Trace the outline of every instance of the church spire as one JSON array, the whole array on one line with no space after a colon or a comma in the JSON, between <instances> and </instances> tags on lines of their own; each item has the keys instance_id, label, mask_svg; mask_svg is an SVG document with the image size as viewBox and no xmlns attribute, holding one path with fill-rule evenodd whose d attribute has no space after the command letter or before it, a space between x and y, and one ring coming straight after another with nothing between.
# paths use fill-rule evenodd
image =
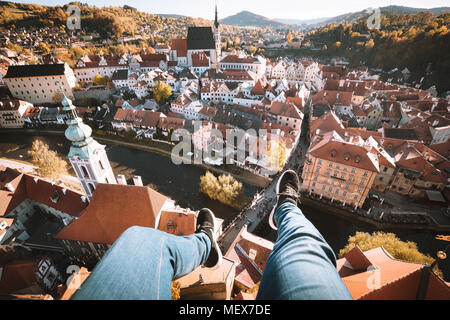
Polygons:
<instances>
[{"instance_id":1,"label":"church spire","mask_svg":"<svg viewBox=\"0 0 450 320\"><path fill-rule=\"evenodd\" d=\"M215 21L214 25L216 29L217 30L219 26L218 17L217 7L217 3L216 1L215 8Z\"/></svg>"}]
</instances>

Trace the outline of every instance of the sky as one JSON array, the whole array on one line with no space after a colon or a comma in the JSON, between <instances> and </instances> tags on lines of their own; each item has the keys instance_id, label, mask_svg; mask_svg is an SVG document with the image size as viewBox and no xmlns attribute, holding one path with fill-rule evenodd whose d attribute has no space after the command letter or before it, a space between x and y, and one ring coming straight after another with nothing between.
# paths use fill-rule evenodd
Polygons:
<instances>
[{"instance_id":1,"label":"sky","mask_svg":"<svg viewBox=\"0 0 450 320\"><path fill-rule=\"evenodd\" d=\"M215 1L217 1L219 15L219 19L232 15L244 10L259 14L272 19L276 18L295 19L305 20L326 17L333 17L341 14L360 11L369 8L382 7L392 5L398 5L419 8L429 8L446 6L450 6L450 0L402 0L404 1L387 0L282 0L271 1L265 0L127 0L80 0L81 3L87 3L98 7L111 6L122 6L126 4L136 8L141 11L152 13L176 14L194 17L199 17L211 20L214 20L214 9ZM41 0L9 0L13 2L32 3L46 5L66 4L71 1Z\"/></svg>"}]
</instances>

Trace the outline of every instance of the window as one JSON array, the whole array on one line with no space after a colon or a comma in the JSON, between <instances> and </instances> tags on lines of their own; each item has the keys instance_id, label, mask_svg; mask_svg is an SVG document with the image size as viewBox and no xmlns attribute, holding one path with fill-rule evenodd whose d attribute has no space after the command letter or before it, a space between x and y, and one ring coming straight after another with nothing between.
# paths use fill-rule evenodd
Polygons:
<instances>
[{"instance_id":1,"label":"window","mask_svg":"<svg viewBox=\"0 0 450 320\"><path fill-rule=\"evenodd\" d=\"M368 172L366 170L363 175L366 177L368 176Z\"/></svg>"},{"instance_id":2,"label":"window","mask_svg":"<svg viewBox=\"0 0 450 320\"><path fill-rule=\"evenodd\" d=\"M365 181L365 179L363 178L360 183L360 185L364 185Z\"/></svg>"},{"instance_id":3,"label":"window","mask_svg":"<svg viewBox=\"0 0 450 320\"><path fill-rule=\"evenodd\" d=\"M354 168L353 167L351 172L354 173L356 172L356 169Z\"/></svg>"},{"instance_id":4,"label":"window","mask_svg":"<svg viewBox=\"0 0 450 320\"><path fill-rule=\"evenodd\" d=\"M329 187L329 191L331 194L332 191L332 187Z\"/></svg>"},{"instance_id":5,"label":"window","mask_svg":"<svg viewBox=\"0 0 450 320\"><path fill-rule=\"evenodd\" d=\"M343 193L344 198L347 194L347 192L345 190Z\"/></svg>"},{"instance_id":6,"label":"window","mask_svg":"<svg viewBox=\"0 0 450 320\"><path fill-rule=\"evenodd\" d=\"M89 175L87 170L85 166L81 166L81 168L84 178L89 178Z\"/></svg>"},{"instance_id":7,"label":"window","mask_svg":"<svg viewBox=\"0 0 450 320\"><path fill-rule=\"evenodd\" d=\"M333 163L331 161L329 164L330 169L332 166L333 168Z\"/></svg>"}]
</instances>

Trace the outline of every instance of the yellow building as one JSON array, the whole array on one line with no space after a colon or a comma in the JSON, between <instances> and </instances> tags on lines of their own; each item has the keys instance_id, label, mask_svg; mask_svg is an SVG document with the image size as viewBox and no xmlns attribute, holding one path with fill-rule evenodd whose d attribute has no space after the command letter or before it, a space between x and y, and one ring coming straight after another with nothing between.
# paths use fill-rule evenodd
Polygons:
<instances>
[{"instance_id":1,"label":"yellow building","mask_svg":"<svg viewBox=\"0 0 450 320\"><path fill-rule=\"evenodd\" d=\"M380 170L380 166L377 153L374 151L371 143L366 143L361 137L349 136L341 137L335 130L324 135L320 135L316 136L307 155L302 177L303 181L302 190L312 194L348 205L358 207L362 206Z\"/></svg>"}]
</instances>

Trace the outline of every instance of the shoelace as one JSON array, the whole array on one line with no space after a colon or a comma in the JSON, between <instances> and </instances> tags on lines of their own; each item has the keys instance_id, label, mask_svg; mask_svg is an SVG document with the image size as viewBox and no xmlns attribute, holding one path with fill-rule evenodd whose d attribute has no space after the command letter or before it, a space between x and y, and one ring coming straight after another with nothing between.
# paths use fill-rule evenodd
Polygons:
<instances>
[{"instance_id":1,"label":"shoelace","mask_svg":"<svg viewBox=\"0 0 450 320\"><path fill-rule=\"evenodd\" d=\"M299 196L298 193L294 188L289 185L287 185L285 191L278 194L278 195L282 195L294 198L294 199L298 199Z\"/></svg>"}]
</instances>

